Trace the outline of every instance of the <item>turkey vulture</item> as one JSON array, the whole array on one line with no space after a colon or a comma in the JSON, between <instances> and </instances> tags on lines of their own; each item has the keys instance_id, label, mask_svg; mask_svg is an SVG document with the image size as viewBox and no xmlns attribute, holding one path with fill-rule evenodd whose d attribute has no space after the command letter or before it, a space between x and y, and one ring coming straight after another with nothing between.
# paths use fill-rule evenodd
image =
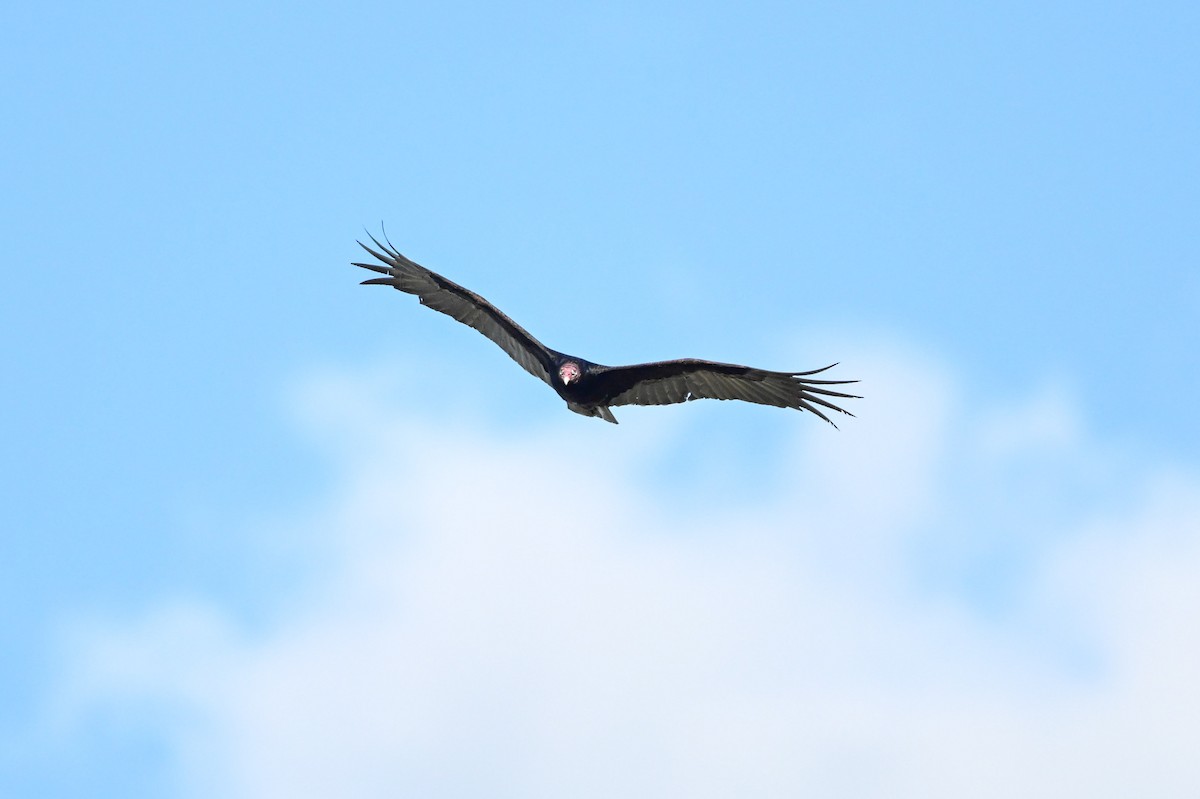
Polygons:
<instances>
[{"instance_id":1,"label":"turkey vulture","mask_svg":"<svg viewBox=\"0 0 1200 799\"><path fill-rule=\"evenodd\" d=\"M701 398L736 400L806 410L833 424L817 405L853 416L824 397L860 398L824 387L858 381L811 379L836 364L805 372L774 372L744 366L693 359L684 359L615 367L601 365L549 349L484 298L410 260L397 251L385 235L383 244L368 233L377 250L357 242L380 263L356 263L352 264L387 276L363 281L362 285L385 285L418 296L420 303L474 328L501 347L518 365L553 388L574 412L618 423L609 406L674 404Z\"/></svg>"}]
</instances>

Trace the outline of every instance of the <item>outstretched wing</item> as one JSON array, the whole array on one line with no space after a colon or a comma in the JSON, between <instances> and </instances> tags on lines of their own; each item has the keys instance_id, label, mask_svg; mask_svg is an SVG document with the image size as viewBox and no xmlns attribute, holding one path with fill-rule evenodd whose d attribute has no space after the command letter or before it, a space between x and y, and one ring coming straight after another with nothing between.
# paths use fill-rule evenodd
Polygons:
<instances>
[{"instance_id":1,"label":"outstretched wing","mask_svg":"<svg viewBox=\"0 0 1200 799\"><path fill-rule=\"evenodd\" d=\"M836 364L806 372L791 373L767 371L744 366L693 359L669 361L608 368L595 375L598 391L605 395L598 403L608 405L665 405L703 398L746 401L760 404L806 410L833 424L818 406L854 416L825 398L860 398L856 395L830 390L826 386L858 382L849 380L814 380L811 376L823 372Z\"/></svg>"},{"instance_id":2,"label":"outstretched wing","mask_svg":"<svg viewBox=\"0 0 1200 799\"><path fill-rule=\"evenodd\" d=\"M553 363L551 351L520 326L481 296L410 260L397 251L385 237L385 245L368 233L377 250L357 242L384 265L357 262L352 264L388 276L363 281L362 285L388 285L407 293L417 295L423 305L445 314L477 330L501 347L510 357L531 374L549 384Z\"/></svg>"}]
</instances>

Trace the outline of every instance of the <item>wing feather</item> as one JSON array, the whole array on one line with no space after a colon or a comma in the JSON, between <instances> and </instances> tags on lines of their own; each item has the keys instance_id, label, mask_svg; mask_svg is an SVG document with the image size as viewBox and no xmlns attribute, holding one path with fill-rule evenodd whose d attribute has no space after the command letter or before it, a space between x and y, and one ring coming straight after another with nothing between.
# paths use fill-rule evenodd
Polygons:
<instances>
[{"instance_id":1,"label":"wing feather","mask_svg":"<svg viewBox=\"0 0 1200 799\"><path fill-rule=\"evenodd\" d=\"M375 249L359 242L360 246L381 263L353 263L357 266L388 276L362 281L366 285L389 285L401 291L416 295L423 305L447 315L478 331L495 343L525 370L550 385L553 360L551 351L519 325L481 296L412 261L397 251L386 238L383 244L368 232Z\"/></svg>"},{"instance_id":2,"label":"wing feather","mask_svg":"<svg viewBox=\"0 0 1200 799\"><path fill-rule=\"evenodd\" d=\"M829 418L818 406L849 415L854 415L825 397L850 399L858 396L830 389L825 386L849 384L858 381L813 379L811 375L820 374L833 365L805 372L774 372L745 366L692 359L677 360L603 369L595 376L604 405L659 405L679 403L700 398L735 400L808 411L833 424Z\"/></svg>"}]
</instances>

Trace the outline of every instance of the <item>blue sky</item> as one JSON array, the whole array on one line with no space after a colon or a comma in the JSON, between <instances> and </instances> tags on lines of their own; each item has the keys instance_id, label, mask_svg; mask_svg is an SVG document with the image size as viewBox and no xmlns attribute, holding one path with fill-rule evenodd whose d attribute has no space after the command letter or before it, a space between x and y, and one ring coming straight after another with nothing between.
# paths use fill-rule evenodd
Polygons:
<instances>
[{"instance_id":1,"label":"blue sky","mask_svg":"<svg viewBox=\"0 0 1200 799\"><path fill-rule=\"evenodd\" d=\"M865 696L881 721L869 734L749 702L735 714L760 755L812 737L849 742L812 769L748 760L711 778L735 788L768 773L781 793L821 785L850 796L872 792L857 776L908 763L914 785L956 787L901 735L913 695L995 712L998 728L1044 730L1082 717L1149 728L1111 709L1136 686L1173 685L1170 676L1126 664L1146 641L1121 625L1196 549L1200 427L1194 423L1200 308L1199 12L1191 4L588 4L184 5L67 3L6 9L1 27L0 225L10 266L3 294L3 530L0 551L0 794L15 796L297 795L287 763L323 763L331 787L353 772L379 775L372 789L474 793L450 775L477 768L497 795L583 795L546 762L583 765L592 746L635 775L619 731L650 724L637 707L700 708L690 729L729 725L714 703L788 660L768 643L803 631L760 621L786 602L837 609L823 632L838 669L807 676L835 696ZM617 429L575 416L484 339L394 293L357 288L355 240L383 221L401 251L490 298L550 346L608 364L690 355L795 370L837 361L865 395L840 433L799 414L720 403L625 411ZM405 653L438 628L484 629L479 650L432 649L509 681L437 678L446 662L429 661L427 708L370 763L229 711L240 703L212 685L259 686L249 674L302 672L304 644L334 630L346 660L313 673L311 685L373 684L355 605L408 608L400 621L377 611L371 638ZM557 659L551 614L573 596L589 613L563 633L580 654L604 640L639 701L612 718L580 699L610 683ZM1002 685L1020 700L1100 682L1113 690L1055 714L1021 716L966 648L976 647L1028 678ZM538 582L540 557L583 582L553 583L484 624L447 597ZM646 795L686 794L713 758L701 743L669 751L673 768L642 773ZM533 735L528 714L546 695L509 708L500 697L530 693L541 680L580 704L576 714L540 716L590 736ZM1128 603L1074 610L1062 591L1128 579ZM662 662L689 677L689 703L656 677L646 642L665 640ZM1038 773L1017 741L1000 735L977 740L1016 771ZM539 557L516 561L471 535L490 526ZM283 690L279 704L339 725L354 696L317 711ZM664 630L602 602L612 594L657 608ZM847 629L907 629L905 655ZM736 651L749 652L722 672L694 672L692 658ZM903 663L902 688L869 671L881 651ZM708 637L688 626L691 605L724 613ZM388 575L375 592L349 587L373 562ZM764 680L797 708L812 697L785 680ZM1173 779L1171 752L1159 746L1141 760ZM473 735L429 734L431 719L457 719ZM728 579L727 604L696 593ZM161 652L190 653L192 680ZM379 691L402 717L414 697ZM1097 760L1110 750L1078 744L1077 760ZM796 587L827 571L845 584ZM496 558L481 579L467 553ZM422 571L445 540L465 542ZM1079 577L1063 552L1098 566ZM590 552L613 569L579 570ZM1200 647L1161 654L1195 663ZM829 720L854 716L831 699ZM1192 609L1186 589L1166 605ZM457 519L462 504L491 513ZM967 699L935 693L947 681Z\"/></svg>"}]
</instances>

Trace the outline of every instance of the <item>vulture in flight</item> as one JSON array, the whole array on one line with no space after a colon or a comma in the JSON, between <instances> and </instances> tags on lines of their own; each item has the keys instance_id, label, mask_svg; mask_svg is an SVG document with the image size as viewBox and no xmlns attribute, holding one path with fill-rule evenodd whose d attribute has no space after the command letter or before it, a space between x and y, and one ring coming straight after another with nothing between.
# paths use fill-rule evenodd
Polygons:
<instances>
[{"instance_id":1,"label":"vulture in flight","mask_svg":"<svg viewBox=\"0 0 1200 799\"><path fill-rule=\"evenodd\" d=\"M384 285L417 296L421 303L481 332L527 371L553 388L574 412L617 424L610 406L674 404L704 398L735 400L808 411L833 425L821 408L853 416L827 398L851 399L860 397L827 388L858 381L812 379L836 364L805 372L780 372L696 359L682 359L615 367L598 364L550 349L484 298L403 256L384 236L385 245L368 233L376 249L358 242L378 263L353 263L384 276L363 281L363 285Z\"/></svg>"}]
</instances>

